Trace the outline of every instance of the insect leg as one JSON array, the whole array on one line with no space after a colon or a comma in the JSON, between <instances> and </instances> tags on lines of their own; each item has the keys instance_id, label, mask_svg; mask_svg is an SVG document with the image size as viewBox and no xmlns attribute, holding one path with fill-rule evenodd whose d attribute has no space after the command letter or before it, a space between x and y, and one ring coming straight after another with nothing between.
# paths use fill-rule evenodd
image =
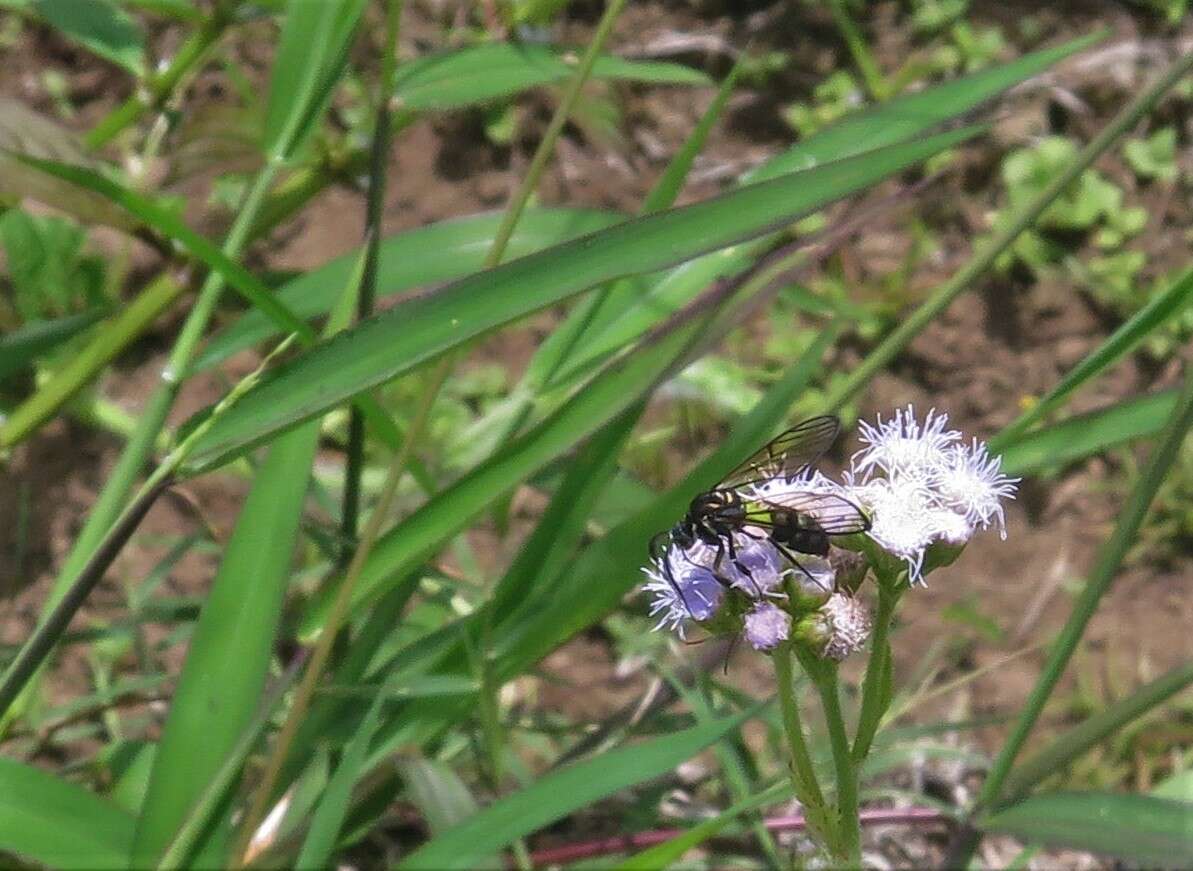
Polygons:
<instances>
[{"instance_id":1,"label":"insect leg","mask_svg":"<svg viewBox=\"0 0 1193 871\"><path fill-rule=\"evenodd\" d=\"M726 551L735 568L749 579L754 589L755 596L760 599L764 596L763 592L756 582L750 569L739 561L733 540L732 532L718 539L718 566L719 561Z\"/></svg>"},{"instance_id":2,"label":"insect leg","mask_svg":"<svg viewBox=\"0 0 1193 871\"><path fill-rule=\"evenodd\" d=\"M671 549L668 544L663 544L663 539L670 539L670 534L666 532L660 532L653 537L649 545L652 558L659 564L664 577L682 603L689 616L694 613L682 589L675 579L671 564ZM662 548L660 553L660 543Z\"/></svg>"},{"instance_id":3,"label":"insect leg","mask_svg":"<svg viewBox=\"0 0 1193 871\"><path fill-rule=\"evenodd\" d=\"M823 591L832 594L832 589L826 589L823 584L810 573L806 567L802 565L796 555L783 545L776 541L771 542L789 562L797 568L811 581Z\"/></svg>"}]
</instances>

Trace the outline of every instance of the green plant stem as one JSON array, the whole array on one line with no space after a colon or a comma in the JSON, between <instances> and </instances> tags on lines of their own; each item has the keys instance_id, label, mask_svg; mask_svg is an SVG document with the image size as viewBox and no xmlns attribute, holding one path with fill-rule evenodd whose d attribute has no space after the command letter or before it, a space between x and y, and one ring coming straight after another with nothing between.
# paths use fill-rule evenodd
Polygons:
<instances>
[{"instance_id":1,"label":"green plant stem","mask_svg":"<svg viewBox=\"0 0 1193 871\"><path fill-rule=\"evenodd\" d=\"M129 343L142 334L157 317L179 298L185 287L168 274L161 274L141 291L134 300L97 328L94 337L79 354L73 357L30 397L13 411L0 425L0 450L19 443L51 417L66 403L97 376Z\"/></svg>"},{"instance_id":2,"label":"green plant stem","mask_svg":"<svg viewBox=\"0 0 1193 871\"><path fill-rule=\"evenodd\" d=\"M825 404L828 410L838 409L858 392L930 323L978 279L1051 204L1087 168L1150 111L1162 96L1193 68L1193 51L1180 59L1124 109L1085 146L1071 164L1049 182L1044 189L1012 215L1008 224L981 244L966 265L932 294L924 303L906 318L835 388L830 390Z\"/></svg>"},{"instance_id":3,"label":"green plant stem","mask_svg":"<svg viewBox=\"0 0 1193 871\"><path fill-rule=\"evenodd\" d=\"M823 812L827 806L813 767L802 726L798 702L795 696L794 674L791 663L794 653L791 644L784 644L774 650L770 656L775 670L777 694L779 698L783 725L790 755L788 767L795 795L805 807L806 811ZM834 830L822 834L835 843L839 834Z\"/></svg>"},{"instance_id":4,"label":"green plant stem","mask_svg":"<svg viewBox=\"0 0 1193 871\"><path fill-rule=\"evenodd\" d=\"M391 141L390 102L396 68L395 55L402 1L392 0L387 6L382 69L378 89L372 145L370 183L366 206L365 257L358 298L356 315L358 320L368 318L375 308L382 219L386 188L386 165ZM350 412L341 521L341 532L345 544L341 554L341 565L346 565L350 559L358 529L366 429L364 416L359 406L353 405Z\"/></svg>"},{"instance_id":5,"label":"green plant stem","mask_svg":"<svg viewBox=\"0 0 1193 871\"><path fill-rule=\"evenodd\" d=\"M200 27L192 32L164 71L152 79L147 88L139 87L118 107L102 119L85 137L85 144L93 150L101 147L134 122L146 111L160 108L169 98L182 79L206 54L222 35L231 20L235 3L220 2Z\"/></svg>"},{"instance_id":6,"label":"green plant stem","mask_svg":"<svg viewBox=\"0 0 1193 871\"><path fill-rule=\"evenodd\" d=\"M889 633L899 594L884 584L878 584L878 606L871 640L870 653L863 685L862 704L852 750L852 757L855 765L860 765L865 760L889 703L888 682L891 666L891 650L889 642Z\"/></svg>"},{"instance_id":7,"label":"green plant stem","mask_svg":"<svg viewBox=\"0 0 1193 871\"><path fill-rule=\"evenodd\" d=\"M818 659L796 646L797 655L817 688L826 722L834 763L836 781L837 821L839 829L841 856L851 868L861 868L859 808L858 803L858 779L851 753L844 720L840 706L836 663Z\"/></svg>"},{"instance_id":8,"label":"green plant stem","mask_svg":"<svg viewBox=\"0 0 1193 871\"><path fill-rule=\"evenodd\" d=\"M890 89L879 68L877 63L864 38L848 14L844 0L829 0L828 5L835 22L850 53L862 76L867 89L874 100L882 102L890 97Z\"/></svg>"}]
</instances>

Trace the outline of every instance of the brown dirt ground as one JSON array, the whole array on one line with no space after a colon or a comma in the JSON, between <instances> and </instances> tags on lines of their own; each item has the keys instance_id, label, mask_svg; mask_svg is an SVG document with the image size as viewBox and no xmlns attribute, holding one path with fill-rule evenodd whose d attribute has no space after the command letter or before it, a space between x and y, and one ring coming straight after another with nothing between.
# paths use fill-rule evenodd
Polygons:
<instances>
[{"instance_id":1,"label":"brown dirt ground","mask_svg":"<svg viewBox=\"0 0 1193 871\"><path fill-rule=\"evenodd\" d=\"M1010 512L1008 541L979 537L955 566L932 575L931 586L908 597L895 640L899 672L908 674L942 638L968 638L947 658L941 680L1034 646L1034 650L981 676L924 715L977 716L1013 712L1020 706L1073 598L1066 587L1088 570L1122 506L1107 484L1116 472L1111 462L1097 458L1047 480L1030 479ZM910 402L949 410L954 423L967 432L986 436L1014 417L1025 397L1042 392L1105 336L1112 322L1064 282L1034 286L1018 277L989 277L925 332L873 386L862 404L865 417ZM965 150L962 164L916 208L934 224L942 252L912 279L916 293L924 293L966 260L992 206L991 177L1002 149L1052 129L1088 137L1168 55L1193 37L1189 23L1177 36L1162 32L1123 4L1091 1L1041 13L1052 42L1103 25L1114 31L1101 64L1080 58L1001 102L993 137ZM848 65L828 20L794 4L749 3L749 13L726 14L735 3L639 3L624 14L612 43L620 52L647 51L677 33L789 51L793 63L761 92L742 88L700 162L682 201L705 197L791 140L776 114L831 69ZM28 631L49 582L119 451L117 439L59 419L0 467L0 633L0 640L14 644ZM523 105L520 137L511 149L488 145L474 119L455 117L415 125L395 143L384 229L393 232L450 216L499 206L524 165L548 113L548 102L532 98ZM571 129L540 191L542 202L633 209L707 104L708 91L620 88L626 137L612 146L597 146ZM1139 563L1121 575L1089 630L1078 664L1106 686L1138 683L1193 655L1190 554L1169 565ZM38 32L35 42L7 53L0 91L44 111L52 106L39 73L50 66L68 74L78 129L84 129L125 94L125 80L49 34ZM136 546L123 556L85 619L117 614L122 600L116 581L141 577L163 553L147 539L207 523L225 537L245 491L243 480L221 475L189 484L190 497L166 500L151 512ZM642 673L625 673L600 637L589 635L550 656L545 668L567 681L537 685L542 707L591 722L637 697L644 685ZM330 189L254 254L260 263L279 269L308 269L360 243L362 199L355 191ZM103 381L103 392L134 413L151 389L179 315L176 311ZM1180 235L1190 224L1189 206L1143 190L1138 198L1154 215L1142 242L1161 272L1188 257ZM844 274L859 280L884 270L907 244L906 215L894 215L869 230L837 263ZM1085 409L1172 383L1176 366L1154 369L1131 359L1076 399ZM880 60L892 67L910 51L906 30L892 26L896 3L877 3L869 26ZM534 347L535 332L511 330L487 342L477 357L521 367ZM213 558L191 555L172 573L167 586L176 593L203 591L215 567ZM68 656L51 684L53 699L63 701L88 688L86 663ZM949 620L946 605L969 606L995 622L1004 634L995 641ZM977 18L1009 26L1035 3L974 3ZM223 389L218 379L189 384L175 420L210 401ZM731 670L753 692L768 693L768 671L740 653ZM417 3L403 47L424 48L437 31ZM30 497L27 558L18 566L12 560L22 492ZM678 57L721 73L728 59L714 47L682 51ZM581 15L564 26L561 38L581 41L591 27L592 17ZM1135 184L1116 156L1098 166L1130 189ZM215 101L227 96L205 76L196 87ZM839 351L840 364L857 361L857 350L847 346ZM167 47L178 35L167 27L154 38ZM987 749L997 747L998 729L981 735Z\"/></svg>"}]
</instances>

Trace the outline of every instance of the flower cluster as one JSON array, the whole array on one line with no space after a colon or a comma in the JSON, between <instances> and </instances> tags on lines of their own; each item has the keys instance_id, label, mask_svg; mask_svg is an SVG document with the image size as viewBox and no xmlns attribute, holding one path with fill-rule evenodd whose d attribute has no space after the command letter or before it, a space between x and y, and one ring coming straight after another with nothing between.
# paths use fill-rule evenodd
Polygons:
<instances>
[{"instance_id":1,"label":"flower cluster","mask_svg":"<svg viewBox=\"0 0 1193 871\"><path fill-rule=\"evenodd\" d=\"M859 424L860 449L839 482L811 469L797 476L766 480L740 494L747 504L779 504L813 520L838 545L863 550L838 536L864 531L880 549L906 563L908 583L923 583L926 556L935 545L958 550L978 531L996 525L1005 540L1004 500L1014 498L1018 480L1001 473L1001 460L976 438L966 442L959 431L948 428L948 415L930 410L921 424L910 405L888 420ZM775 546L766 529L744 526L719 548L699 540L684 548L673 540L665 552L645 569L648 579L644 589L653 596L650 613L659 619L655 629L666 626L684 636L686 624L693 620L715 634L741 633L755 649L767 651L790 639L810 646L818 655L840 661L863 645L870 629L869 613L862 598L855 595L870 566L856 553L831 546L827 558Z\"/></svg>"}]
</instances>

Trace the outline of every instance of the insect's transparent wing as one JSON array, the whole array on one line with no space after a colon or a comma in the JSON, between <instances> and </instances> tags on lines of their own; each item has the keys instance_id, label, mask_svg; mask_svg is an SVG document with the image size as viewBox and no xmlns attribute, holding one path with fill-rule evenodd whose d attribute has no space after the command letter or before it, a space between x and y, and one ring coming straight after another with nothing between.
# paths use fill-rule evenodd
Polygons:
<instances>
[{"instance_id":1,"label":"insect's transparent wing","mask_svg":"<svg viewBox=\"0 0 1193 871\"><path fill-rule=\"evenodd\" d=\"M753 499L752 503L762 505L762 509L753 509L746 512L745 523L769 528L774 525L765 518L770 512L789 510L812 517L827 535L841 535L864 532L870 530L870 520L861 508L842 496L829 493L797 492L767 499Z\"/></svg>"},{"instance_id":2,"label":"insect's transparent wing","mask_svg":"<svg viewBox=\"0 0 1193 871\"><path fill-rule=\"evenodd\" d=\"M836 439L840 429L840 423L837 417L829 414L809 419L780 434L731 472L720 484L720 488L733 488L778 477L788 478L797 475L816 461Z\"/></svg>"}]
</instances>

